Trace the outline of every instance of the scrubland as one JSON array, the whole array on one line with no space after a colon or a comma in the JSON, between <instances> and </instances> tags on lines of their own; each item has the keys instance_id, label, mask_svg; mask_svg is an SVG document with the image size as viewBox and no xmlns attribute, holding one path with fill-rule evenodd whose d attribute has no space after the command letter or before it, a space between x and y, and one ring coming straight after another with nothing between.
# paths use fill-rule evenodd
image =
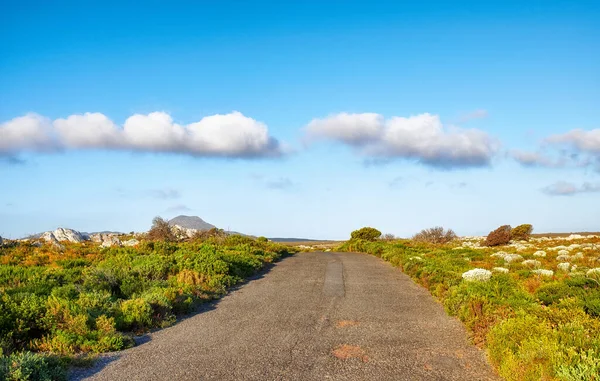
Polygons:
<instances>
[{"instance_id":1,"label":"scrubland","mask_svg":"<svg viewBox=\"0 0 600 381\"><path fill-rule=\"evenodd\" d=\"M502 245L495 241L497 234L485 240L481 238L454 238L442 244L428 243L426 239L408 240L352 239L336 250L368 253L379 257L397 266L432 293L444 306L448 313L459 318L470 331L474 343L487 351L488 357L501 376L508 380L600 380L600 236L542 237L530 238L531 229L523 236L523 229L512 230L526 240L513 240ZM441 231L433 242L451 234ZM416 236L421 238L431 231ZM483 246L489 242L493 247ZM501 229L506 234L506 226Z\"/></svg>"},{"instance_id":2,"label":"scrubland","mask_svg":"<svg viewBox=\"0 0 600 381\"><path fill-rule=\"evenodd\" d=\"M241 236L198 237L184 242L170 242L166 240L143 240L135 247L101 248L96 242L64 243L59 246L32 242L12 242L0 247L0 380L65 380L67 365L86 363L91 354L121 350L134 345L133 336L155 328L165 327L175 323L177 315L192 312L200 303L223 296L228 288L257 272L266 265L296 250L292 247L272 243L263 238L256 240Z\"/></svg>"}]
</instances>

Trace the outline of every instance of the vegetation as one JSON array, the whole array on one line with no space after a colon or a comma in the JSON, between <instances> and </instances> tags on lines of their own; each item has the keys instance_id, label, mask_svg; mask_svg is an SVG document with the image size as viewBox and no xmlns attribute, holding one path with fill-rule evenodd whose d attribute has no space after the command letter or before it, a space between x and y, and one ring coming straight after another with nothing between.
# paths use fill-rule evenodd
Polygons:
<instances>
[{"instance_id":1,"label":"vegetation","mask_svg":"<svg viewBox=\"0 0 600 381\"><path fill-rule=\"evenodd\" d=\"M533 226L530 224L523 224L516 227L511 230L511 239L516 240L523 240L528 241L533 231Z\"/></svg>"},{"instance_id":2,"label":"vegetation","mask_svg":"<svg viewBox=\"0 0 600 381\"><path fill-rule=\"evenodd\" d=\"M374 228L370 227L363 227L363 228L356 230L351 233L351 239L355 239L354 240L358 239L368 241L374 241L378 239L381 235L382 233L378 230Z\"/></svg>"},{"instance_id":3,"label":"vegetation","mask_svg":"<svg viewBox=\"0 0 600 381\"><path fill-rule=\"evenodd\" d=\"M504 245L509 243L511 239L511 230L512 230L510 225L504 225L489 233L484 243L485 246L493 246Z\"/></svg>"},{"instance_id":4,"label":"vegetation","mask_svg":"<svg viewBox=\"0 0 600 381\"><path fill-rule=\"evenodd\" d=\"M169 242L173 242L177 241L177 237L173 231L168 221L158 216L153 219L151 227L147 234L147 238L151 240L157 240Z\"/></svg>"},{"instance_id":5,"label":"vegetation","mask_svg":"<svg viewBox=\"0 0 600 381\"><path fill-rule=\"evenodd\" d=\"M155 219L148 240L143 241L136 247L101 248L94 242L66 243L61 251L48 243L40 246L22 242L0 247L0 379L17 380L47 380L64 378L64 365L77 355L121 350L133 345L132 336L152 328L164 327L174 323L177 315L190 312L200 303L223 295L228 288L259 270L265 265L294 250L290 247L241 236L223 236L219 233L176 243L165 227L164 220Z\"/></svg>"},{"instance_id":6,"label":"vegetation","mask_svg":"<svg viewBox=\"0 0 600 381\"><path fill-rule=\"evenodd\" d=\"M425 242L436 244L442 244L450 242L458 237L452 229L444 230L444 227L432 227L434 228L425 229L414 235L412 239L416 241Z\"/></svg>"},{"instance_id":7,"label":"vegetation","mask_svg":"<svg viewBox=\"0 0 600 381\"><path fill-rule=\"evenodd\" d=\"M448 313L461 319L472 334L474 343L487 349L490 360L506 380L575 380L600 381L600 268L600 238L591 238L572 241L539 239L531 238L532 243L503 246L501 251L468 242L436 245L410 240L400 240L395 242L352 240L345 243L337 250L368 253L380 257L398 267L426 288L443 303ZM558 267L557 252L568 249L576 271L550 271ZM476 268L481 274L492 274L484 277L462 276L468 271L474 273ZM529 265L533 259L546 269L532 269ZM531 261L504 261L510 255Z\"/></svg>"}]
</instances>

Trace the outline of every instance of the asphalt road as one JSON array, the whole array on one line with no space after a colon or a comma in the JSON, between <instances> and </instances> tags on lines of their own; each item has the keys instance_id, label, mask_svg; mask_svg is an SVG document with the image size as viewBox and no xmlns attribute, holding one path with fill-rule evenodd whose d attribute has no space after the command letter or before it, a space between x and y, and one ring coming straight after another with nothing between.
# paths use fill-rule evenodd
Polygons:
<instances>
[{"instance_id":1,"label":"asphalt road","mask_svg":"<svg viewBox=\"0 0 600 381\"><path fill-rule=\"evenodd\" d=\"M497 380L482 351L468 343L466 331L459 321L446 315L443 309L428 293L400 271L378 258L365 254L343 253L301 253L283 260L262 276L249 282L214 304L212 308L185 319L174 326L148 335L145 342L133 348L104 358L93 368L73 373L71 379L102 380Z\"/></svg>"}]
</instances>

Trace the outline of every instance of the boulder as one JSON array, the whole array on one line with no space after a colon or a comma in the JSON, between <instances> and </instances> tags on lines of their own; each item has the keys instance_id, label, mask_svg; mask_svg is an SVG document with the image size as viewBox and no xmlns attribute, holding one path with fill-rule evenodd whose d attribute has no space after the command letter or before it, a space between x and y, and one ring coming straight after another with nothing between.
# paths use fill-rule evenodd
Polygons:
<instances>
[{"instance_id":1,"label":"boulder","mask_svg":"<svg viewBox=\"0 0 600 381\"><path fill-rule=\"evenodd\" d=\"M122 245L125 246L135 246L139 244L140 242L136 239L132 239L122 242Z\"/></svg>"},{"instance_id":2,"label":"boulder","mask_svg":"<svg viewBox=\"0 0 600 381\"><path fill-rule=\"evenodd\" d=\"M187 228L184 227L179 225L171 225L171 230L175 235L178 239L184 239L193 237L195 233L199 232L198 231L197 229Z\"/></svg>"},{"instance_id":3,"label":"boulder","mask_svg":"<svg viewBox=\"0 0 600 381\"><path fill-rule=\"evenodd\" d=\"M59 228L51 232L49 231L42 234L41 239L42 239L48 242L52 242L56 241L58 242L65 241L78 243L90 239L86 236L79 232L72 229L63 228Z\"/></svg>"},{"instance_id":4,"label":"boulder","mask_svg":"<svg viewBox=\"0 0 600 381\"><path fill-rule=\"evenodd\" d=\"M102 240L101 247L121 246L121 242L117 235L107 234L102 236Z\"/></svg>"}]
</instances>

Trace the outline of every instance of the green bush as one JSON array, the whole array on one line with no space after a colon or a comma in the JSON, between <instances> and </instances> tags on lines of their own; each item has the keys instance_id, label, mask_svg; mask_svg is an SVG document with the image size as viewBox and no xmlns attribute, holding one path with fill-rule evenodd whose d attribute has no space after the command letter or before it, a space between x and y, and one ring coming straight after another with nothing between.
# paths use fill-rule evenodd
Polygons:
<instances>
[{"instance_id":1,"label":"green bush","mask_svg":"<svg viewBox=\"0 0 600 381\"><path fill-rule=\"evenodd\" d=\"M64 365L55 357L36 354L29 352L17 353L8 356L0 356L0 380L15 381L61 381L67 379Z\"/></svg>"},{"instance_id":2,"label":"green bush","mask_svg":"<svg viewBox=\"0 0 600 381\"><path fill-rule=\"evenodd\" d=\"M511 239L516 240L529 240L533 230L533 226L530 224L523 224L516 227L511 230Z\"/></svg>"},{"instance_id":3,"label":"green bush","mask_svg":"<svg viewBox=\"0 0 600 381\"><path fill-rule=\"evenodd\" d=\"M351 239L356 240L374 241L378 239L381 235L380 231L374 228L370 227L363 227L363 228L356 230L351 233Z\"/></svg>"}]
</instances>

